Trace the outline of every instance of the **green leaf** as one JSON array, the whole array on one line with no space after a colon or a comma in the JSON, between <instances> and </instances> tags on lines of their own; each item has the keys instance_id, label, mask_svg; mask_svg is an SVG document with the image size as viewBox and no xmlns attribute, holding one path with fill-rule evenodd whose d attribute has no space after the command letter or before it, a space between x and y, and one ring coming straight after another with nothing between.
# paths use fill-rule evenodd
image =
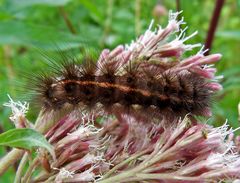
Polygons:
<instances>
[{"instance_id":1,"label":"green leaf","mask_svg":"<svg viewBox=\"0 0 240 183\"><path fill-rule=\"evenodd\" d=\"M240 40L240 30L237 30L233 31L221 31L217 32L217 36L230 39L235 40Z\"/></svg>"},{"instance_id":2,"label":"green leaf","mask_svg":"<svg viewBox=\"0 0 240 183\"><path fill-rule=\"evenodd\" d=\"M12 129L0 134L0 145L13 147L17 148L21 148L25 149L30 150L35 147L42 147L48 150L54 159L55 158L55 154L53 148L45 138L43 135L36 131L32 129L26 128L21 128L19 129Z\"/></svg>"},{"instance_id":3,"label":"green leaf","mask_svg":"<svg viewBox=\"0 0 240 183\"><path fill-rule=\"evenodd\" d=\"M58 45L58 49L62 50L66 50L71 48L75 48L84 45L82 44L88 42L80 36L78 35L72 35L71 33L67 32L60 31L54 28L50 27L43 26L30 24L29 23L14 21L2 21L4 22L0 22L0 45L9 44L19 45L24 46L32 46L45 50L56 50L56 46L54 45Z\"/></svg>"}]
</instances>

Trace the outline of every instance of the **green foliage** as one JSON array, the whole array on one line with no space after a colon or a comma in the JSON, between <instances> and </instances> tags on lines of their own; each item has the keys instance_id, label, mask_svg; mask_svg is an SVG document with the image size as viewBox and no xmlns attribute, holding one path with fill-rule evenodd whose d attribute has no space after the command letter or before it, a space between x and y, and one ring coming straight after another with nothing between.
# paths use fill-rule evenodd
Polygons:
<instances>
[{"instance_id":1,"label":"green foliage","mask_svg":"<svg viewBox=\"0 0 240 183\"><path fill-rule=\"evenodd\" d=\"M57 50L53 47L53 43L57 45L59 45L57 49L63 50L67 49L72 48L80 47L84 41L82 38L71 34L71 33L59 31L51 27L43 26L36 25L23 22L15 21L5 21L0 23L0 44L4 45L7 44L24 46L31 47L36 47L40 49L49 50L53 49ZM67 43L67 48L66 45L64 47L64 43ZM43 36L42 32L46 33ZM21 31L16 31L16 30L20 30Z\"/></svg>"},{"instance_id":2,"label":"green foliage","mask_svg":"<svg viewBox=\"0 0 240 183\"><path fill-rule=\"evenodd\" d=\"M67 3L71 1L72 0L56 0L58 1L54 0L30 0L32 1L26 0L20 0L22 1L16 0L13 0L9 1L9 6L16 8L25 8L29 6L40 5L58 6L63 6L67 4Z\"/></svg>"},{"instance_id":3,"label":"green foliage","mask_svg":"<svg viewBox=\"0 0 240 183\"><path fill-rule=\"evenodd\" d=\"M88 49L89 47L100 50L106 47L113 48L117 45L129 43L147 29L151 19L155 19L155 22L164 26L168 20L167 15L154 16L153 11L157 1L140 1L140 12L137 12L136 7L138 1L120 0L122 1L110 0L103 1L95 0L81 0L77 1L69 0L0 0L0 131L6 131L14 126L9 122L10 109L3 108L2 104L7 101L7 95L9 92L13 99L21 99L22 96L31 91L19 92L20 88L16 83L20 83L27 84L21 73L35 73L41 70L47 70L46 65L43 64L44 60L33 48L48 52L53 53L57 50L66 51L74 51L78 53L87 50L91 53L93 49ZM222 82L224 89L217 97L216 101L213 108L214 109L212 121L214 125L221 125L227 118L233 127L239 126L237 119L238 115L237 110L237 105L240 101L240 43L240 22L239 18L240 0L229 0L225 2L211 52L223 54L221 62L217 64L218 71L218 75L224 75ZM198 29L199 34L192 39L187 43L204 43L206 37L211 16L215 5L215 1L206 1L198 0L192 1L180 0L180 8L189 28L187 34L191 33ZM175 1L161 1L166 9L176 11L176 6ZM32 109L31 103L28 119L34 121L36 113ZM6 151L3 147L0 151L0 158ZM192 55L199 50L195 50L186 54ZM9 179L0 179L4 182L9 182ZM8 174L13 173L12 169ZM3 178L8 176L4 175Z\"/></svg>"},{"instance_id":4,"label":"green foliage","mask_svg":"<svg viewBox=\"0 0 240 183\"><path fill-rule=\"evenodd\" d=\"M0 146L7 146L24 149L31 150L36 147L42 147L48 150L50 154L54 157L55 157L55 154L53 148L45 138L43 135L36 131L32 129L24 128L20 128L22 129L12 129L0 134Z\"/></svg>"}]
</instances>

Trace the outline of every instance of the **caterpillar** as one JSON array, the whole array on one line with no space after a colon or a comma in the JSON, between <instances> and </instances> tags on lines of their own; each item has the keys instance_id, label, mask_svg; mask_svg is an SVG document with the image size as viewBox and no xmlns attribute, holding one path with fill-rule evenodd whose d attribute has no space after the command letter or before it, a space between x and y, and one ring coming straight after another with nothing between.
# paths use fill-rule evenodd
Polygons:
<instances>
[{"instance_id":1,"label":"caterpillar","mask_svg":"<svg viewBox=\"0 0 240 183\"><path fill-rule=\"evenodd\" d=\"M140 65L136 68L129 69L130 65L125 69L125 73L121 75L117 74L117 70L112 67L108 64L104 65L104 68L99 69L93 61L87 61L87 64L79 64L76 62L65 62L56 75L48 77L39 78L36 89L38 91L37 100L42 102L41 107L42 105L45 111L54 110L58 110L62 108L66 105L79 106L79 105L92 107L101 104L106 108L116 105L123 105L126 109L135 105L140 106L144 109L152 108L170 113L185 115L189 113L201 115L203 108L210 107L210 102L213 91L207 86L208 82L202 77L194 73L184 71L182 72L175 72L170 69L166 69L167 65L166 64L164 69L168 71L156 75L156 68L152 75L153 68L146 68L146 62L142 61ZM96 74L98 70L99 74Z\"/></svg>"},{"instance_id":2,"label":"caterpillar","mask_svg":"<svg viewBox=\"0 0 240 183\"><path fill-rule=\"evenodd\" d=\"M196 32L185 38L183 33L185 29L181 31L179 36L172 40L168 40L171 34L179 31L179 25L183 24L183 20L177 21L176 18L179 13L172 13L170 17L169 23L165 29L160 28L154 32L150 31L152 23L147 31L134 42L127 46L119 46L110 52L109 50L103 50L99 57L95 62L87 57L84 61L78 62L71 58L63 57L63 61L59 68L52 76L37 77L36 88L37 93L36 97L38 101L42 101L41 105L44 111L63 109L66 105L75 107L84 106L92 108L100 104L106 109L112 108L115 106L120 106L125 109L141 109L142 112L157 111L158 114L167 114L179 116L183 116L189 113L196 115L209 115L210 108L212 99L216 91L221 89L221 85L217 83L215 76L216 69L209 65L214 63L220 59L221 55L219 54L204 56L204 51L200 50L197 54L185 59L181 59L184 52L200 45L185 45L184 42L195 35Z\"/></svg>"}]
</instances>

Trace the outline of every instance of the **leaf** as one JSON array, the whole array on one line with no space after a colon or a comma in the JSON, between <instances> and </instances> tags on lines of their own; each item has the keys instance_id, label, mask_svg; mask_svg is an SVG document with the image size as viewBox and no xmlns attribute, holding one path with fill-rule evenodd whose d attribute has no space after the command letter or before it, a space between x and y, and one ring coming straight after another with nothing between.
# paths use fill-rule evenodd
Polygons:
<instances>
[{"instance_id":1,"label":"leaf","mask_svg":"<svg viewBox=\"0 0 240 183\"><path fill-rule=\"evenodd\" d=\"M217 36L226 38L236 40L240 40L240 30L237 30L233 31L219 31L217 32Z\"/></svg>"},{"instance_id":2,"label":"leaf","mask_svg":"<svg viewBox=\"0 0 240 183\"><path fill-rule=\"evenodd\" d=\"M35 25L23 22L13 21L9 20L11 21L6 21L0 22L0 45L9 44L28 46L32 46L45 50L56 50L56 46L53 45L58 45L58 49L62 50L66 50L71 48L75 48L83 45L83 43L90 42L78 35L72 35L71 33L67 32L60 31L54 28L45 26Z\"/></svg>"},{"instance_id":3,"label":"leaf","mask_svg":"<svg viewBox=\"0 0 240 183\"><path fill-rule=\"evenodd\" d=\"M12 129L0 134L0 145L8 146L17 148L21 148L25 149L30 150L35 147L42 147L48 150L54 159L55 157L55 153L52 146L49 143L42 134L32 129L26 128L21 128L17 129Z\"/></svg>"}]
</instances>

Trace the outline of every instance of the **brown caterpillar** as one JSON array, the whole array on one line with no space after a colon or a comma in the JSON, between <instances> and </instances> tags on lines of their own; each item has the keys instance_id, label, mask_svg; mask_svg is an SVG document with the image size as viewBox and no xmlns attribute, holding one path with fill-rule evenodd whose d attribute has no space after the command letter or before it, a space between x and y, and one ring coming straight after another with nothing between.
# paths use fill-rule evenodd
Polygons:
<instances>
[{"instance_id":1,"label":"brown caterpillar","mask_svg":"<svg viewBox=\"0 0 240 183\"><path fill-rule=\"evenodd\" d=\"M109 64L105 64L103 68L98 68L95 63L88 60L86 64L78 64L75 62L65 62L55 76L45 77L38 77L36 86L37 96L37 100L42 102L41 107L42 105L45 111L62 109L67 104L75 107L82 106L93 107L97 104L101 104L106 108L110 108L116 105L120 105L125 108L129 108L133 106L139 106L143 109L148 109L150 108L158 110L161 114L161 111L167 112L171 114L177 114L182 116L191 113L197 115L201 115L203 109L210 106L211 96L213 92L207 87L207 80L198 75L187 71L177 72L171 71L172 63L171 66L166 64L154 69L152 64L151 67L146 67L146 62L141 62L141 64L133 68L129 65L123 74L119 74L116 72L120 69L115 69ZM160 72L161 70L167 70L167 72Z\"/></svg>"},{"instance_id":2,"label":"brown caterpillar","mask_svg":"<svg viewBox=\"0 0 240 183\"><path fill-rule=\"evenodd\" d=\"M137 113L150 114L154 112L163 116L176 116L174 117L184 116L189 113L196 115L210 116L211 112L210 107L213 94L222 88L215 77L216 69L211 66L221 58L221 54L215 54L204 56L206 51L203 46L198 53L194 55L184 59L183 53L196 47L202 46L199 44L185 44L183 43L198 33L196 31L189 36L185 37L185 33L186 28L181 29L179 25L184 24L183 19L177 20L178 13L174 13L170 12L168 25L164 29L160 27L151 32L153 21L146 31L130 44L124 46L120 45L111 51L106 48L102 51L96 62L86 60L85 64L79 64L74 61L69 62L67 57L62 57L64 61L60 68L55 69L55 74L51 76L41 76L36 78L37 102L41 101L41 105L45 111L57 111L61 109L65 109L65 106L71 106L78 108L87 107L91 109L101 104L107 111L119 106L125 111L131 112L128 109L134 109ZM171 37L178 32L180 32L175 38Z\"/></svg>"}]
</instances>

